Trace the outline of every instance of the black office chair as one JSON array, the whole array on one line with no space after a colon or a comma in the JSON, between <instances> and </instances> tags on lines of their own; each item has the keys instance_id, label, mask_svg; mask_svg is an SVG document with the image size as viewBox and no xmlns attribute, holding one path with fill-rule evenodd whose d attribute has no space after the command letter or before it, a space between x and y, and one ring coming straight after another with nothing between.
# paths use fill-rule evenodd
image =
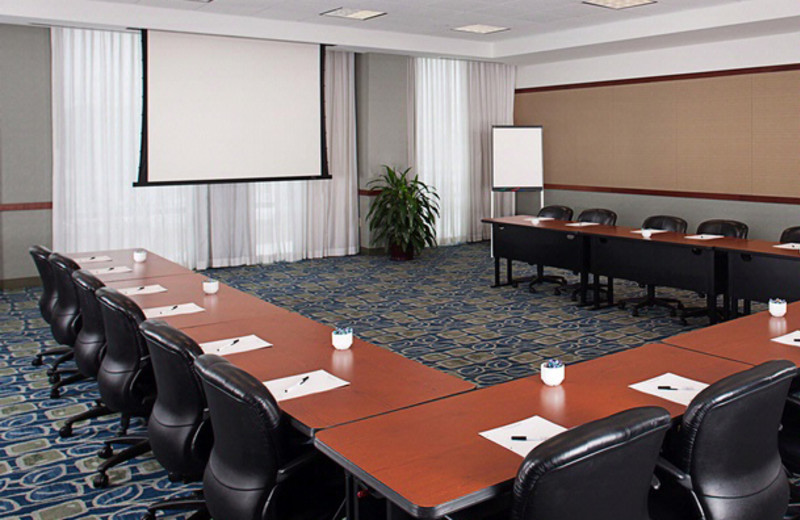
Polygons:
<instances>
[{"instance_id":1,"label":"black office chair","mask_svg":"<svg viewBox=\"0 0 800 520\"><path fill-rule=\"evenodd\" d=\"M207 410L207 405L201 382L194 369L195 360L203 354L202 350L190 337L161 321L145 321L139 326L148 346L158 392L148 424L148 435L154 456L168 472L170 481L193 482L202 478L213 442L213 436ZM191 519L209 518L204 499L201 494L166 500L150 505L147 513L141 520L154 520L157 511L170 510L197 510Z\"/></svg>"},{"instance_id":2,"label":"black office chair","mask_svg":"<svg viewBox=\"0 0 800 520\"><path fill-rule=\"evenodd\" d=\"M747 225L741 222L733 220L715 219L705 221L698 225L696 234L710 234L719 235L730 238L740 238L747 239L749 229Z\"/></svg>"},{"instance_id":3,"label":"black office chair","mask_svg":"<svg viewBox=\"0 0 800 520\"><path fill-rule=\"evenodd\" d=\"M145 319L142 311L134 301L111 288L104 287L97 290L95 294L100 304L107 341L107 347L97 377L102 402L110 409L122 414L123 428L127 428L130 417L148 417L152 409L156 392L154 377L146 344L138 326ZM93 480L93 485L97 488L107 487L109 480L106 472L112 467L149 451L150 447L146 436L128 436L124 435L104 441L104 447L97 453L100 458L106 459L97 469L98 473ZM114 454L112 446L116 444L130 445L119 453Z\"/></svg>"},{"instance_id":4,"label":"black office chair","mask_svg":"<svg viewBox=\"0 0 800 520\"><path fill-rule=\"evenodd\" d=\"M781 416L792 379L797 375L797 368L790 361L771 361L727 377L708 387L695 397L689 405L679 426L667 438L664 456L659 462L657 474L662 481L662 488L651 496L651 514L654 520L678 518L703 518L709 520L782 520L789 503L789 483L778 451L778 434L781 424Z\"/></svg>"},{"instance_id":5,"label":"black office chair","mask_svg":"<svg viewBox=\"0 0 800 520\"><path fill-rule=\"evenodd\" d=\"M588 222L611 226L616 225L617 215L614 211L600 208L585 209L578 215L577 222ZM564 289L556 288L555 294L561 294L562 290L571 290L571 297L573 301L577 301L580 291L584 289L580 283L567 285ZM610 305L613 301L613 278L607 277L607 284L600 289L601 294L605 293ZM599 283L599 277L592 275L593 279L592 284ZM595 308L600 308L600 302L594 302Z\"/></svg>"},{"instance_id":6,"label":"black office chair","mask_svg":"<svg viewBox=\"0 0 800 520\"><path fill-rule=\"evenodd\" d=\"M535 448L525 457L514 482L512 520L649 520L647 507L648 493L653 481L653 472L664 437L670 425L670 415L665 409L656 407L643 407L629 410L571 429L544 442Z\"/></svg>"},{"instance_id":7,"label":"black office chair","mask_svg":"<svg viewBox=\"0 0 800 520\"><path fill-rule=\"evenodd\" d=\"M75 362L79 372L87 379L96 379L106 348L106 338L100 305L95 295L96 291L105 286L103 282L83 268L73 272L72 276L81 310L82 326L73 347ZM71 436L73 432L73 425L78 422L115 413L98 400L89 410L68 418L59 430L59 435L63 438Z\"/></svg>"},{"instance_id":8,"label":"black office chair","mask_svg":"<svg viewBox=\"0 0 800 520\"><path fill-rule=\"evenodd\" d=\"M794 227L789 227L783 231L780 237L780 243L800 243L800 226L796 226Z\"/></svg>"},{"instance_id":9,"label":"black office chair","mask_svg":"<svg viewBox=\"0 0 800 520\"><path fill-rule=\"evenodd\" d=\"M656 297L656 287L653 285L646 285L647 293L645 297L623 299L619 303L619 307L624 310L627 305L632 304L632 316L638 316L641 309L656 306L668 309L672 316L676 316L678 311L684 308L681 301L673 298L660 298ZM679 217L663 215L647 217L642 225L642 229L662 230L685 234L688 226L687 221Z\"/></svg>"},{"instance_id":10,"label":"black office chair","mask_svg":"<svg viewBox=\"0 0 800 520\"><path fill-rule=\"evenodd\" d=\"M58 367L64 362L74 358L74 344L82 325L80 307L76 291L72 278L72 273L80 268L78 264L71 259L57 253L52 253L48 258L53 274L56 290L58 295L53 310L51 324L51 331L54 338L59 344L70 347L69 351L59 357L50 367L47 372L52 387L50 398L56 398L60 397L60 388L68 384L79 381L85 378L75 369L63 369Z\"/></svg>"},{"instance_id":11,"label":"black office chair","mask_svg":"<svg viewBox=\"0 0 800 520\"><path fill-rule=\"evenodd\" d=\"M203 476L203 491L209 511L214 519L259 520L279 520L331 518L342 496L342 477L325 458L320 456L309 443L303 444L292 438L291 427L285 419L274 398L261 382L219 356L205 355L196 360L195 367L202 381L209 408L214 435L214 444Z\"/></svg>"},{"instance_id":12,"label":"black office chair","mask_svg":"<svg viewBox=\"0 0 800 520\"><path fill-rule=\"evenodd\" d=\"M696 234L709 234L720 235L729 238L736 238L747 239L749 229L746 224L735 220L715 219L702 222L697 226ZM722 311L718 309L696 308L685 308L681 314L681 321L686 324L686 318L705 315L712 312L716 312L722 316L727 316L731 307L731 303L728 299L727 288L724 288L724 302ZM745 314L750 312L750 301L744 301ZM738 307L738 302L733 302L736 307Z\"/></svg>"},{"instance_id":13,"label":"black office chair","mask_svg":"<svg viewBox=\"0 0 800 520\"><path fill-rule=\"evenodd\" d=\"M42 294L38 302L39 307L42 317L48 325L52 322L53 309L57 300L57 294L53 272L48 259L52 252L46 247L38 245L34 245L29 248L29 253L33 260L39 274L42 285ZM43 357L48 356L65 354L71 351L70 347L64 345L45 349L36 355L32 361L33 366L41 366L43 363Z\"/></svg>"},{"instance_id":14,"label":"black office chair","mask_svg":"<svg viewBox=\"0 0 800 520\"><path fill-rule=\"evenodd\" d=\"M571 220L573 216L573 210L567 206L559 205L552 205L541 208L537 215L542 218L551 218L556 220L567 221ZM567 285L567 281L563 276L544 275L544 265L537 265L537 275L531 279L529 286L530 292L535 292L534 285L545 282L556 283L562 286Z\"/></svg>"}]
</instances>

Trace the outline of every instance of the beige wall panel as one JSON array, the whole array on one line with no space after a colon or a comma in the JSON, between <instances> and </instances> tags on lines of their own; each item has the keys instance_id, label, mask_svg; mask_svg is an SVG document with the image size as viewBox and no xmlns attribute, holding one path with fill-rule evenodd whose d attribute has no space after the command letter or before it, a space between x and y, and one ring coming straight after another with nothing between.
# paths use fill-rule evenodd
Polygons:
<instances>
[{"instance_id":1,"label":"beige wall panel","mask_svg":"<svg viewBox=\"0 0 800 520\"><path fill-rule=\"evenodd\" d=\"M760 195L772 195L800 197L800 132L793 134L765 134L755 135L753 139L753 193Z\"/></svg>"},{"instance_id":2,"label":"beige wall panel","mask_svg":"<svg viewBox=\"0 0 800 520\"><path fill-rule=\"evenodd\" d=\"M677 151L677 190L736 194L751 193L752 187L751 162L752 158L750 137L706 136L679 137Z\"/></svg>"}]
</instances>

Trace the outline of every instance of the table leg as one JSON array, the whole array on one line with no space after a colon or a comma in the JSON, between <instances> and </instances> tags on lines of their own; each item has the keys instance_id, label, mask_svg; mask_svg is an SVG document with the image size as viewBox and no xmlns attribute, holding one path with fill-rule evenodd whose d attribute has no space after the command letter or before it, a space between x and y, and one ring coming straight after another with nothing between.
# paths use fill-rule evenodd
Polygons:
<instances>
[{"instance_id":1,"label":"table leg","mask_svg":"<svg viewBox=\"0 0 800 520\"><path fill-rule=\"evenodd\" d=\"M745 298L744 303L744 307L743 311L745 315L750 315L751 313L751 300Z\"/></svg>"},{"instance_id":2,"label":"table leg","mask_svg":"<svg viewBox=\"0 0 800 520\"><path fill-rule=\"evenodd\" d=\"M512 261L509 257L509 259L507 259L507 285L515 285L513 281L512 268Z\"/></svg>"},{"instance_id":3,"label":"table leg","mask_svg":"<svg viewBox=\"0 0 800 520\"><path fill-rule=\"evenodd\" d=\"M500 258L497 256L495 256L494 260L495 278L495 282L493 287L499 287L500 285Z\"/></svg>"},{"instance_id":4,"label":"table leg","mask_svg":"<svg viewBox=\"0 0 800 520\"><path fill-rule=\"evenodd\" d=\"M357 487L354 478L350 473L346 473L345 477L346 507L346 516L347 520L357 520L359 516L358 508Z\"/></svg>"},{"instance_id":5,"label":"table leg","mask_svg":"<svg viewBox=\"0 0 800 520\"><path fill-rule=\"evenodd\" d=\"M718 320L717 319L716 299L716 295L713 289L708 291L706 297L707 302L706 303L708 311L709 316L710 324L716 324Z\"/></svg>"},{"instance_id":6,"label":"table leg","mask_svg":"<svg viewBox=\"0 0 800 520\"><path fill-rule=\"evenodd\" d=\"M579 306L583 307L587 305L587 293L589 281L589 276L588 271L580 271L579 303Z\"/></svg>"},{"instance_id":7,"label":"table leg","mask_svg":"<svg viewBox=\"0 0 800 520\"><path fill-rule=\"evenodd\" d=\"M593 274L593 289L594 307L599 309L600 303L600 278L598 274Z\"/></svg>"}]
</instances>

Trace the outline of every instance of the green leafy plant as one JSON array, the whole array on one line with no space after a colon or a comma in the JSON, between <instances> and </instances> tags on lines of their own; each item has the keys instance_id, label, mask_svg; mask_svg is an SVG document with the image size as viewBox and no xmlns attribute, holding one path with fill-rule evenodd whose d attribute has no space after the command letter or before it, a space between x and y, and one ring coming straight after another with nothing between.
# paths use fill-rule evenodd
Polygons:
<instances>
[{"instance_id":1,"label":"green leafy plant","mask_svg":"<svg viewBox=\"0 0 800 520\"><path fill-rule=\"evenodd\" d=\"M433 188L420 181L416 174L412 179L409 175L411 167L400 173L392 167L384 165L385 171L382 176L368 183L368 187L379 191L372 204L367 215L370 229L373 233L373 242L386 242L393 259L411 259L415 253L427 246L436 246L435 222L439 215L439 197Z\"/></svg>"}]
</instances>

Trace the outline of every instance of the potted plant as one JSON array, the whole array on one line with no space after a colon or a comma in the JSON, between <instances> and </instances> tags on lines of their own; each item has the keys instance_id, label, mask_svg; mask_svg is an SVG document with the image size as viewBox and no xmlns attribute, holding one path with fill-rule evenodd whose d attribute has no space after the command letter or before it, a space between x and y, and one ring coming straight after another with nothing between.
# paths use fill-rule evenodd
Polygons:
<instances>
[{"instance_id":1,"label":"potted plant","mask_svg":"<svg viewBox=\"0 0 800 520\"><path fill-rule=\"evenodd\" d=\"M384 165L385 171L382 176L368 183L368 187L379 191L372 204L367 215L370 229L373 233L373 242L383 242L387 244L391 258L395 260L411 260L416 252L420 251L426 246L436 246L436 234L434 226L436 219L439 215L439 197L435 190L419 180L417 174L412 178L408 176L411 167L400 173L392 167Z\"/></svg>"}]
</instances>

